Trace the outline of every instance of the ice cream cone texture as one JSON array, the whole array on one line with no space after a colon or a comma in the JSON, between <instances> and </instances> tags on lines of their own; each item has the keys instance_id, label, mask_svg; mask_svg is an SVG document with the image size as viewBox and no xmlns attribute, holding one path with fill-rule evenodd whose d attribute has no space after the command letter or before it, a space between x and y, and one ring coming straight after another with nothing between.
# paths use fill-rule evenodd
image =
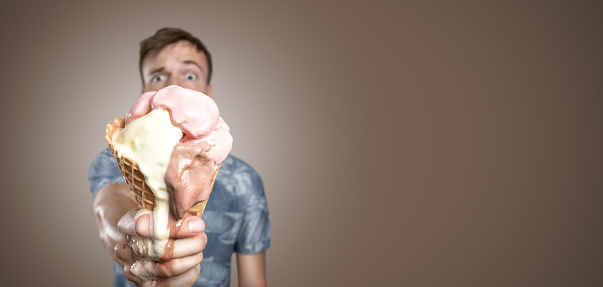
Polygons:
<instances>
[{"instance_id":1,"label":"ice cream cone texture","mask_svg":"<svg viewBox=\"0 0 603 287\"><path fill-rule=\"evenodd\" d=\"M113 136L115 132L125 127L125 121L117 116L112 124L107 124L105 138L108 144L112 154L117 163L121 173L123 176L139 208L153 211L155 207L155 196L145 179L144 175L140 171L137 162L133 160L125 155L119 153L113 141ZM188 214L201 217L205 209L208 200L203 200L196 204L187 211ZM217 164L210 185L212 189L219 171L221 164Z\"/></svg>"}]
</instances>

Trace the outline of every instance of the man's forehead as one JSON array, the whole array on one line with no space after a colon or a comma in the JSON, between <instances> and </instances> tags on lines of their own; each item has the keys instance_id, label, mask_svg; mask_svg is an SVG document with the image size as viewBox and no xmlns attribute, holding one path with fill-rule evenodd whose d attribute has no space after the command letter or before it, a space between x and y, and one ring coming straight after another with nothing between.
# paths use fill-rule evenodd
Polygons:
<instances>
[{"instance_id":1,"label":"man's forehead","mask_svg":"<svg viewBox=\"0 0 603 287\"><path fill-rule=\"evenodd\" d=\"M194 45L187 41L181 41L169 45L158 51L153 51L148 54L143 61L143 70L154 70L174 62L185 64L192 64L196 63L202 70L207 71L207 61L205 55L202 51L198 51Z\"/></svg>"}]
</instances>

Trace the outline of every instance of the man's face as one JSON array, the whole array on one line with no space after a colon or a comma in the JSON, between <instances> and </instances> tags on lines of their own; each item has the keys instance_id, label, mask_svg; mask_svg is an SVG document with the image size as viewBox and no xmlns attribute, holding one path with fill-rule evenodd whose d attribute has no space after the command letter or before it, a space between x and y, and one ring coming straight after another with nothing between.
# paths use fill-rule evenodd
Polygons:
<instances>
[{"instance_id":1,"label":"man's face","mask_svg":"<svg viewBox=\"0 0 603 287\"><path fill-rule=\"evenodd\" d=\"M197 50L195 46L189 42L185 41L180 41L167 46L160 51L149 53L144 59L142 64L143 88L143 92L156 91L164 87L171 85L176 85L201 92L211 97L211 87L207 82L207 78L208 66L206 58L203 52Z\"/></svg>"}]
</instances>

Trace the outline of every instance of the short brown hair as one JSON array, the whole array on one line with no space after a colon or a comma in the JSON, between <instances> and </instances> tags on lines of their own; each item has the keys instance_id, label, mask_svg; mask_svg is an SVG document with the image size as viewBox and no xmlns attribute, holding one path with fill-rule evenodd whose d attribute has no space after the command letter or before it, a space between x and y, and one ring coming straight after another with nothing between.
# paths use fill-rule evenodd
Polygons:
<instances>
[{"instance_id":1,"label":"short brown hair","mask_svg":"<svg viewBox=\"0 0 603 287\"><path fill-rule=\"evenodd\" d=\"M211 56L205 45L197 38L188 32L184 30L176 28L163 28L156 31L156 33L150 37L140 42L139 71L144 83L144 78L142 74L142 66L144 58L151 52L156 51L160 51L166 46L183 40L192 43L197 49L197 51L204 53L207 59L208 68L207 75L207 82L209 85L212 74L212 61Z\"/></svg>"}]
</instances>

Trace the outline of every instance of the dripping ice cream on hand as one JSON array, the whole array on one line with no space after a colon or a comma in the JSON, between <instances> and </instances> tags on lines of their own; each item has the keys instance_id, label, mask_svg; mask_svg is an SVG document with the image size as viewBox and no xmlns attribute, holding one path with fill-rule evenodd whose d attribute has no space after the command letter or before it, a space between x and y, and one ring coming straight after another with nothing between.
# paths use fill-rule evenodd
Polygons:
<instances>
[{"instance_id":1,"label":"dripping ice cream on hand","mask_svg":"<svg viewBox=\"0 0 603 287\"><path fill-rule=\"evenodd\" d=\"M154 254L160 258L169 237L168 223L170 216L176 220L183 218L187 213L195 215L192 211L202 205L201 213L210 195L213 181L220 164L226 159L232 147L232 137L229 132L229 127L219 115L219 110L213 99L200 92L176 86L169 86L154 92L148 92L141 95L136 101L125 118L125 128L115 130L111 139L116 151L114 155L119 162L124 155L136 162L145 182L154 194L153 226L154 238Z\"/></svg>"}]
</instances>

